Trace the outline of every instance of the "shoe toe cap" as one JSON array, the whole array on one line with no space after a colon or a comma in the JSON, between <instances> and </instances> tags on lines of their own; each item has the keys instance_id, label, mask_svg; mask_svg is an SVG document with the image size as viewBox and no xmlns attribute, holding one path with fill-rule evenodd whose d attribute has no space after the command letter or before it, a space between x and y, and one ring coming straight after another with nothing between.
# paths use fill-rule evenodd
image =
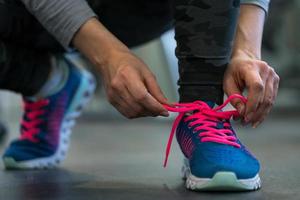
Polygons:
<instances>
[{"instance_id":1,"label":"shoe toe cap","mask_svg":"<svg viewBox=\"0 0 300 200\"><path fill-rule=\"evenodd\" d=\"M209 144L209 143L203 147L198 149L194 152L190 161L190 165L192 174L198 177L205 178L212 178L216 172L225 171L230 172L234 172L238 179L247 179L255 177L258 173L260 168L259 163L255 157L254 157L245 150L226 145L220 144Z\"/></svg>"},{"instance_id":2,"label":"shoe toe cap","mask_svg":"<svg viewBox=\"0 0 300 200\"><path fill-rule=\"evenodd\" d=\"M11 158L15 160L17 162L27 161L31 160L45 157L53 155L54 151L50 149L45 147L42 147L42 145L36 144L27 144L26 142L20 141L13 141L10 146L6 149L4 155L3 153L3 158Z\"/></svg>"}]
</instances>

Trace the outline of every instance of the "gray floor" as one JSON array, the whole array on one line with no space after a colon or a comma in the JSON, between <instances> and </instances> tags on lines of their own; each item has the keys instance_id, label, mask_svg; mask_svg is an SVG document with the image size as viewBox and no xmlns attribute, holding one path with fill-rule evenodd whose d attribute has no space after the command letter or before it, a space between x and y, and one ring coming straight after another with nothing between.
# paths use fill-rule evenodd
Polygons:
<instances>
[{"instance_id":1,"label":"gray floor","mask_svg":"<svg viewBox=\"0 0 300 200\"><path fill-rule=\"evenodd\" d=\"M44 171L0 171L0 199L10 200L19 199L25 200L46 199L87 199L91 200L95 199L116 200L114 199L138 200L171 199L175 200L180 199L244 199L300 199L300 158L300 132L299 119L297 115L293 117L271 118L264 125L256 130L238 127L238 131L241 138L256 155L260 159L262 166L261 174L263 182L263 188L257 192L237 193L197 193L186 190L180 177L180 170L182 157L175 141L167 169L162 168L163 155L171 124L171 121L158 121L153 119L132 121L122 120L84 120L79 123L73 135L72 146L68 158L60 169Z\"/></svg>"}]
</instances>

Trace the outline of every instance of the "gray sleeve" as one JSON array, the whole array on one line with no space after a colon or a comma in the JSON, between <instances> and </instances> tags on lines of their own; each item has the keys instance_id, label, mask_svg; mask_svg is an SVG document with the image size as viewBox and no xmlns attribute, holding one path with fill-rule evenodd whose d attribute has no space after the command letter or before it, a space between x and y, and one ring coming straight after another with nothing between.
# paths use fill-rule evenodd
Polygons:
<instances>
[{"instance_id":1,"label":"gray sleeve","mask_svg":"<svg viewBox=\"0 0 300 200\"><path fill-rule=\"evenodd\" d=\"M241 4L253 4L258 6L265 10L266 14L268 11L270 0L241 0Z\"/></svg>"},{"instance_id":2,"label":"gray sleeve","mask_svg":"<svg viewBox=\"0 0 300 200\"><path fill-rule=\"evenodd\" d=\"M85 0L21 0L25 5L29 12L31 12L39 21L46 29L49 32L66 48L68 48L74 35L85 22L89 19L96 16Z\"/></svg>"}]
</instances>

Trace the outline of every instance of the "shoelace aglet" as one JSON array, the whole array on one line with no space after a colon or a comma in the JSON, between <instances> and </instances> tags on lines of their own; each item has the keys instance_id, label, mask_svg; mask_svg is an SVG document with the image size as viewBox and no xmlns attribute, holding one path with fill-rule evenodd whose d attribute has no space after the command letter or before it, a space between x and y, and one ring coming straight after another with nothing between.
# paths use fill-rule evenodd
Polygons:
<instances>
[{"instance_id":1,"label":"shoelace aglet","mask_svg":"<svg viewBox=\"0 0 300 200\"><path fill-rule=\"evenodd\" d=\"M165 157L165 159L163 165L164 168L168 167L167 166L168 158L167 160L168 156L167 154Z\"/></svg>"}]
</instances>

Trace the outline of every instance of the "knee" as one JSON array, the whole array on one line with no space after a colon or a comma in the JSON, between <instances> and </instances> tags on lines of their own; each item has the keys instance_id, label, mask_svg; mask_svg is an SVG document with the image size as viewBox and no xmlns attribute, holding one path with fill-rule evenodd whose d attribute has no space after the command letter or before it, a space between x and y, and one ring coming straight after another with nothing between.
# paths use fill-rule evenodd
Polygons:
<instances>
[{"instance_id":1,"label":"knee","mask_svg":"<svg viewBox=\"0 0 300 200\"><path fill-rule=\"evenodd\" d=\"M9 36L10 32L9 30L11 29L12 25L12 21L13 17L10 11L10 9L9 7L4 1L0 0L0 38L3 39L7 38Z\"/></svg>"},{"instance_id":2,"label":"knee","mask_svg":"<svg viewBox=\"0 0 300 200\"><path fill-rule=\"evenodd\" d=\"M24 23L27 17L26 14L27 11L22 3L18 1L10 1L0 0L0 39L5 40L12 38L16 33L21 31L21 27L26 23Z\"/></svg>"}]
</instances>

